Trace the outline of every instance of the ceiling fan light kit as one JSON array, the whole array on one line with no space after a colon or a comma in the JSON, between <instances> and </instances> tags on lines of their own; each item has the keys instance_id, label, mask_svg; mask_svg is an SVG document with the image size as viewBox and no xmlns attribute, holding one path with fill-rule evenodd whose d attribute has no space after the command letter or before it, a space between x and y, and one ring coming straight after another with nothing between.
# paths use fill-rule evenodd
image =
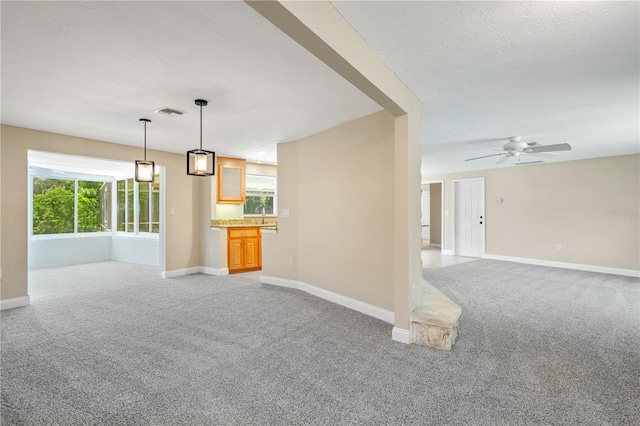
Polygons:
<instances>
[{"instance_id":1,"label":"ceiling fan light kit","mask_svg":"<svg viewBox=\"0 0 640 426\"><path fill-rule=\"evenodd\" d=\"M528 156L548 158L553 158L554 154L544 154L548 152L568 151L572 149L571 145L567 143L550 145L543 145L537 142L522 142L520 136L514 136L509 138L509 142L503 145L503 148L495 151L501 151L500 153L466 159L465 161L469 161L498 156L502 157L494 164L497 165L502 164L510 158L517 158L518 162L521 160L522 156ZM537 163L541 163L544 161L539 160L525 163L515 163L520 165Z\"/></svg>"}]
</instances>

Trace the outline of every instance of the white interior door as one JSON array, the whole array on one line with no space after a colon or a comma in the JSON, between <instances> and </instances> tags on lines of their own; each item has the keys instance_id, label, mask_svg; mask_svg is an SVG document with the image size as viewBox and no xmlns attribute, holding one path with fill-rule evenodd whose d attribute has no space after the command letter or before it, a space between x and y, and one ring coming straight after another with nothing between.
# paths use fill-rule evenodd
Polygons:
<instances>
[{"instance_id":1,"label":"white interior door","mask_svg":"<svg viewBox=\"0 0 640 426\"><path fill-rule=\"evenodd\" d=\"M484 253L484 180L480 178L458 181L454 182L455 200L455 253L460 256L479 257L483 257Z\"/></svg>"}]
</instances>

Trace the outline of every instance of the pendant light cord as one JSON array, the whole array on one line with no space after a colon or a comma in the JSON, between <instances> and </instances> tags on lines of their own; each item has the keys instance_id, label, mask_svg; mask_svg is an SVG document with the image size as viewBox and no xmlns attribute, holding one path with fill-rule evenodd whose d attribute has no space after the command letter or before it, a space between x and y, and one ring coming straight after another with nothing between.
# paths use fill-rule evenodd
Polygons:
<instances>
[{"instance_id":1,"label":"pendant light cord","mask_svg":"<svg viewBox=\"0 0 640 426\"><path fill-rule=\"evenodd\" d=\"M147 123L148 122L144 121L144 161L146 161L146 129Z\"/></svg>"},{"instance_id":2,"label":"pendant light cord","mask_svg":"<svg viewBox=\"0 0 640 426\"><path fill-rule=\"evenodd\" d=\"M202 150L202 104L200 104L200 150Z\"/></svg>"}]
</instances>

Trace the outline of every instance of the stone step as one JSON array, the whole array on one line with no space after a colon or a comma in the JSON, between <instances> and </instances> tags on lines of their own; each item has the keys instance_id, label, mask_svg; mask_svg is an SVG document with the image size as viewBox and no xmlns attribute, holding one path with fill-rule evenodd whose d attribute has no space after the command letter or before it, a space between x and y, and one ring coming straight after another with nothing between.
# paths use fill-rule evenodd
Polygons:
<instances>
[{"instance_id":1,"label":"stone step","mask_svg":"<svg viewBox=\"0 0 640 426\"><path fill-rule=\"evenodd\" d=\"M413 311L410 316L410 335L411 343L418 344L443 350L450 350L454 343L457 336L457 323L462 311L462 309L436 288L423 281L422 288L422 305Z\"/></svg>"}]
</instances>

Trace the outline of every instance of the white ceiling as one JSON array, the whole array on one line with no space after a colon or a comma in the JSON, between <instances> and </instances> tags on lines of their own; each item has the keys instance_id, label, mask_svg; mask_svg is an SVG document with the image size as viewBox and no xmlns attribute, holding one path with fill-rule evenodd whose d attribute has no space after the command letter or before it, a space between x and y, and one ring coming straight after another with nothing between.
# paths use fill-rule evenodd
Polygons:
<instances>
[{"instance_id":1,"label":"white ceiling","mask_svg":"<svg viewBox=\"0 0 640 426\"><path fill-rule=\"evenodd\" d=\"M382 109L241 2L2 2L2 123L142 147L143 129L138 119L145 116L153 121L148 128L148 147L174 152L195 148L199 142L199 110L193 101L199 97L210 101L203 109L203 147L221 155L242 157L252 161L275 162L277 142L294 140ZM468 158L492 154L512 135L543 144L570 143L574 150L559 153L558 161L640 152L638 129L639 103L639 2L336 2L336 6L422 102L423 174L492 168L496 158L464 162ZM182 117L165 117L152 112L163 106L187 112Z\"/></svg>"},{"instance_id":2,"label":"white ceiling","mask_svg":"<svg viewBox=\"0 0 640 426\"><path fill-rule=\"evenodd\" d=\"M504 144L509 136L522 136L522 142L536 141L544 145L570 143L574 150L558 153L557 161L640 153L639 134L639 2L528 1L522 2L467 2L441 1L393 2L348 2L336 1L335 5L341 12L422 102L423 174L491 168L499 156L465 163L465 159L492 154ZM503 167L514 165L512 160Z\"/></svg>"},{"instance_id":3,"label":"white ceiling","mask_svg":"<svg viewBox=\"0 0 640 426\"><path fill-rule=\"evenodd\" d=\"M193 101L198 98L209 100L209 105L203 108L203 148L216 151L218 155L240 157L251 161L276 162L276 143L300 138L378 111L380 107L242 2L10 2L2 1L2 123L143 147L143 127L138 118L151 118L147 133L148 147L173 152L184 152L199 146L199 108ZM152 111L167 106L187 113L178 117L161 116Z\"/></svg>"}]
</instances>

